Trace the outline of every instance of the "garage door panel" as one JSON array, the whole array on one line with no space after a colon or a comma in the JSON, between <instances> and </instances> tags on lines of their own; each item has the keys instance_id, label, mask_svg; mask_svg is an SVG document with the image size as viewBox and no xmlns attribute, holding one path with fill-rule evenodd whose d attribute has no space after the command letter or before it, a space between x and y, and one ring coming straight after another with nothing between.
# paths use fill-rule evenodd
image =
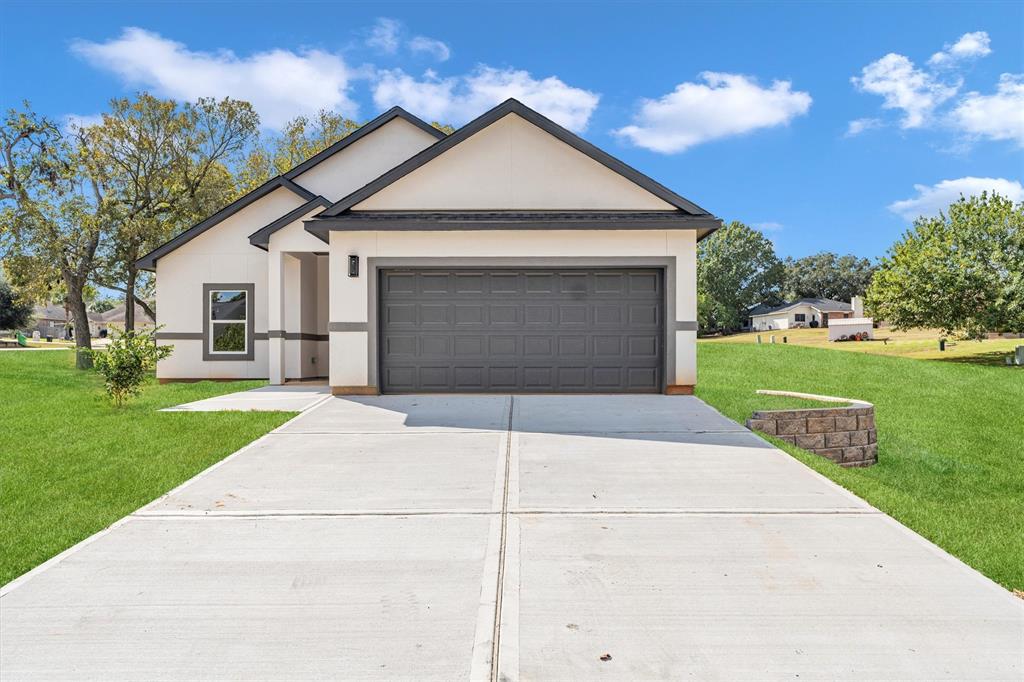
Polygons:
<instances>
[{"instance_id":1,"label":"garage door panel","mask_svg":"<svg viewBox=\"0 0 1024 682\"><path fill-rule=\"evenodd\" d=\"M380 331L381 390L387 392L447 391L610 392L656 392L662 389L664 360L664 309L662 277L660 270L605 269L583 270L437 270L382 272Z\"/></svg>"}]
</instances>

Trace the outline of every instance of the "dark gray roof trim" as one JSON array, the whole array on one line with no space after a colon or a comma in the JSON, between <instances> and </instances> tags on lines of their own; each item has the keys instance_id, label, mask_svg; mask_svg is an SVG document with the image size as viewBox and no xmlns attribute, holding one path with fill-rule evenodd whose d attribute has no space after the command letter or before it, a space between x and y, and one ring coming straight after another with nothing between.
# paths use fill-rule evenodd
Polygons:
<instances>
[{"instance_id":1,"label":"dark gray roof trim","mask_svg":"<svg viewBox=\"0 0 1024 682\"><path fill-rule=\"evenodd\" d=\"M401 118L439 139L446 137L446 134L399 107L393 107L324 150L230 204L213 215L172 239L138 260L137 264L141 269L155 270L156 260L170 252L279 187L287 188L307 201L315 200L316 195L295 183L293 179L350 145L396 118Z\"/></svg>"},{"instance_id":2,"label":"dark gray roof trim","mask_svg":"<svg viewBox=\"0 0 1024 682\"><path fill-rule=\"evenodd\" d=\"M397 105L370 121L337 142L286 172L283 176L288 179L294 179L348 146L395 119L400 118L412 124L439 139L446 138L447 134L406 111Z\"/></svg>"},{"instance_id":3,"label":"dark gray roof trim","mask_svg":"<svg viewBox=\"0 0 1024 682\"><path fill-rule=\"evenodd\" d=\"M309 201L277 219L249 236L250 243L264 250L268 250L270 237L277 231L318 207L327 207L331 205L330 201L322 196L317 196Z\"/></svg>"},{"instance_id":4,"label":"dark gray roof trim","mask_svg":"<svg viewBox=\"0 0 1024 682\"><path fill-rule=\"evenodd\" d=\"M341 200L321 215L325 218L337 216L394 182L422 166L451 148L509 114L517 114L560 140L688 214L710 216L708 212L607 153L514 99L509 99L369 183Z\"/></svg>"},{"instance_id":5,"label":"dark gray roof trim","mask_svg":"<svg viewBox=\"0 0 1024 682\"><path fill-rule=\"evenodd\" d=\"M279 188L284 188L289 190L308 201L317 196L282 176L277 176L223 208L208 218L188 229L137 260L136 264L139 268L147 270L154 270L158 259L193 239L212 227L242 210L256 201Z\"/></svg>"},{"instance_id":6,"label":"dark gray roof trim","mask_svg":"<svg viewBox=\"0 0 1024 682\"><path fill-rule=\"evenodd\" d=\"M329 231L407 231L414 230L437 231L460 230L575 230L602 229L606 230L695 229L701 239L721 226L719 219L707 215L697 216L675 211L452 211L430 212L408 211L351 211L339 216L324 219L322 214L304 222L306 230L327 242Z\"/></svg>"}]
</instances>

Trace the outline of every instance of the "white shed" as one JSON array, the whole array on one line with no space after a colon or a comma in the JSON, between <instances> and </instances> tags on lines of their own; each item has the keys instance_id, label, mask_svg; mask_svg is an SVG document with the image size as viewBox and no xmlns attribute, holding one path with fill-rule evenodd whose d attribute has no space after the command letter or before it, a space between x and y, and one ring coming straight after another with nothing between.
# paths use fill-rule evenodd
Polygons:
<instances>
[{"instance_id":1,"label":"white shed","mask_svg":"<svg viewBox=\"0 0 1024 682\"><path fill-rule=\"evenodd\" d=\"M850 318L831 320L828 329L828 337L829 341L834 341L857 334L863 333L867 333L869 339L873 338L873 319L866 317L854 317Z\"/></svg>"}]
</instances>

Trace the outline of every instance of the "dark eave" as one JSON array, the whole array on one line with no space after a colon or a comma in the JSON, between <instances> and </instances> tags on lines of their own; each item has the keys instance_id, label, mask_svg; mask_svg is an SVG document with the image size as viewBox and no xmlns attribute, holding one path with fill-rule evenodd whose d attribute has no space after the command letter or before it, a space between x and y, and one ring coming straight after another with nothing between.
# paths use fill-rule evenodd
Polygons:
<instances>
[{"instance_id":1,"label":"dark eave","mask_svg":"<svg viewBox=\"0 0 1024 682\"><path fill-rule=\"evenodd\" d=\"M321 215L325 217L336 217L377 192L424 165L433 159L509 114L516 114L572 147L684 212L693 215L710 216L707 211L665 187L659 183L514 99L509 99L369 183L336 203Z\"/></svg>"},{"instance_id":2,"label":"dark eave","mask_svg":"<svg viewBox=\"0 0 1024 682\"><path fill-rule=\"evenodd\" d=\"M400 118L430 134L439 140L445 138L447 134L406 111L400 107L396 106L383 113L327 148L294 167L283 175L286 179L294 179L335 154L369 134L395 119Z\"/></svg>"},{"instance_id":3,"label":"dark eave","mask_svg":"<svg viewBox=\"0 0 1024 682\"><path fill-rule=\"evenodd\" d=\"M323 196L317 196L309 201L277 219L249 236L250 244L264 250L268 250L270 237L277 231L318 207L328 208L332 203Z\"/></svg>"},{"instance_id":4,"label":"dark eave","mask_svg":"<svg viewBox=\"0 0 1024 682\"><path fill-rule=\"evenodd\" d=\"M177 248L281 186L286 188L308 201L315 200L317 196L294 182L295 178L352 144L395 119L399 117L439 139L446 138L446 134L399 107L393 107L324 150L230 204L213 215L160 246L135 262L140 269L154 270L158 259Z\"/></svg>"},{"instance_id":5,"label":"dark eave","mask_svg":"<svg viewBox=\"0 0 1024 682\"><path fill-rule=\"evenodd\" d=\"M582 211L350 211L339 216L325 217L326 212L305 221L305 230L327 242L330 231L398 231L563 230L643 230L660 229L697 230L699 240L721 227L721 220L710 215L693 215L679 211Z\"/></svg>"},{"instance_id":6,"label":"dark eave","mask_svg":"<svg viewBox=\"0 0 1024 682\"><path fill-rule=\"evenodd\" d=\"M178 248L224 220L232 216L263 197L280 188L285 188L308 201L313 199L317 196L281 175L273 178L251 192L241 197L223 208L208 218L186 230L136 261L136 265L141 269L148 270L155 270L157 260L172 251Z\"/></svg>"}]
</instances>

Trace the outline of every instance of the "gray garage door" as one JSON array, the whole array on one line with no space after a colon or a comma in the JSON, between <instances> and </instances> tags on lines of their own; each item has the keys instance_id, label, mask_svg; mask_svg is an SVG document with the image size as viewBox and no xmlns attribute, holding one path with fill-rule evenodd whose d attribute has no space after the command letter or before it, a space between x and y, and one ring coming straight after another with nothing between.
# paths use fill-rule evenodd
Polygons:
<instances>
[{"instance_id":1,"label":"gray garage door","mask_svg":"<svg viewBox=\"0 0 1024 682\"><path fill-rule=\"evenodd\" d=\"M455 270L428 269L380 271L380 389L385 392L657 392L662 390L664 359L664 296L662 271L655 269L519 269Z\"/></svg>"}]
</instances>

